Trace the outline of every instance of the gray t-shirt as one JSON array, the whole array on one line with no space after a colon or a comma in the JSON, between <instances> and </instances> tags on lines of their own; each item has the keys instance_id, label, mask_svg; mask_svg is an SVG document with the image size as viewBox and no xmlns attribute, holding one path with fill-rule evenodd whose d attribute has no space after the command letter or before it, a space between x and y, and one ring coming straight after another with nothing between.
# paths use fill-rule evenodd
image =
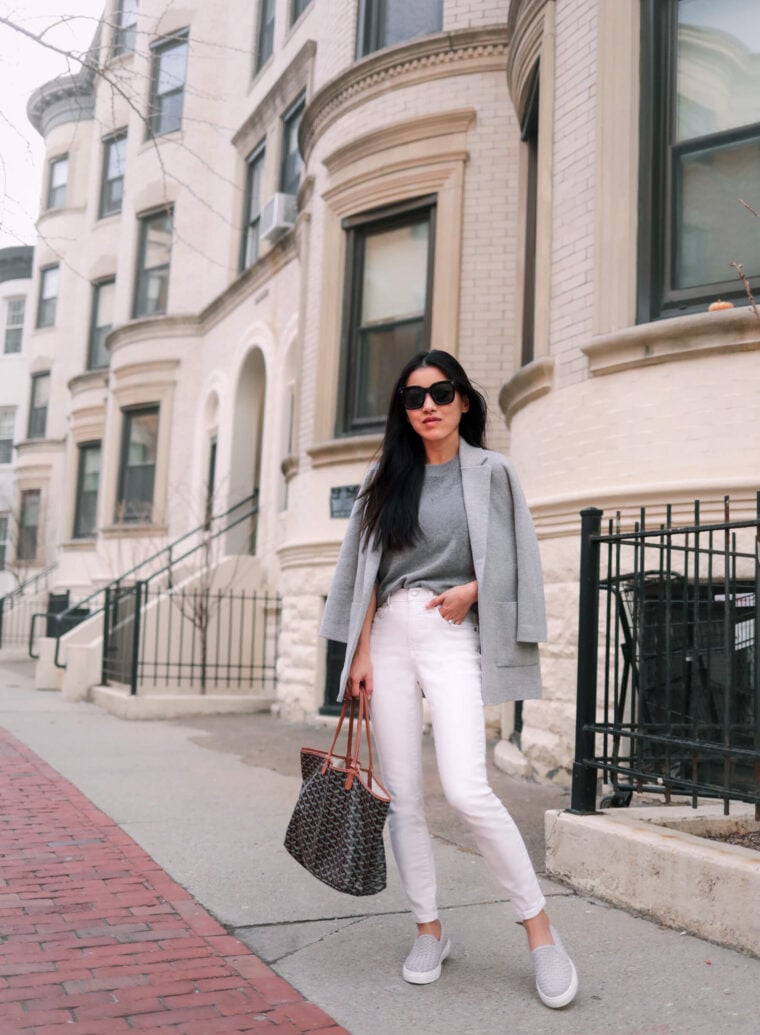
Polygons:
<instances>
[{"instance_id":1,"label":"gray t-shirt","mask_svg":"<svg viewBox=\"0 0 760 1035\"><path fill-rule=\"evenodd\" d=\"M419 522L422 534L414 545L400 550L384 550L378 573L378 607L397 589L420 587L428 588L437 595L452 587L473 581L475 576L462 488L459 455L444 464L425 466L425 477L419 505Z\"/></svg>"}]
</instances>

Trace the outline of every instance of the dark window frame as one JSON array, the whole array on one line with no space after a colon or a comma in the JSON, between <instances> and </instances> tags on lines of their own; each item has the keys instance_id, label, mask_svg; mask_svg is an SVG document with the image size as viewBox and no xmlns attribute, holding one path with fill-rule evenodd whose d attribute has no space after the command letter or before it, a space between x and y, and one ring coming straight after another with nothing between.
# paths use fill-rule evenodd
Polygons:
<instances>
[{"instance_id":1,"label":"dark window frame","mask_svg":"<svg viewBox=\"0 0 760 1035\"><path fill-rule=\"evenodd\" d=\"M290 25L293 26L305 12L311 4L313 0L291 0Z\"/></svg>"},{"instance_id":2,"label":"dark window frame","mask_svg":"<svg viewBox=\"0 0 760 1035\"><path fill-rule=\"evenodd\" d=\"M36 328L54 327L57 315L57 306L60 288L60 264L54 263L40 268L39 287ZM58 276L55 295L45 298L43 294L47 277L54 269ZM48 309L52 309L52 315L48 315Z\"/></svg>"},{"instance_id":3,"label":"dark window frame","mask_svg":"<svg viewBox=\"0 0 760 1035\"><path fill-rule=\"evenodd\" d=\"M13 449L15 433L15 426L16 408L12 406L2 406L0 409L0 414L6 413L10 414L10 437L6 438L0 437L0 464L4 465L12 463L13 457Z\"/></svg>"},{"instance_id":4,"label":"dark window frame","mask_svg":"<svg viewBox=\"0 0 760 1035\"><path fill-rule=\"evenodd\" d=\"M266 158L266 139L256 146L246 160L246 181L244 199L243 226L239 263L240 273L257 261L260 255L260 221L263 207L261 193L261 181L259 185L258 211L252 216L251 212L252 194L255 173L257 168L262 168ZM256 246L256 255L250 260L248 246L252 230L255 234Z\"/></svg>"},{"instance_id":5,"label":"dark window frame","mask_svg":"<svg viewBox=\"0 0 760 1035\"><path fill-rule=\"evenodd\" d=\"M138 318L165 315L168 310L168 301L169 279L171 268L171 256L174 232L174 212L173 207L159 209L138 215L139 231L138 249L133 304L133 317ZM152 221L164 218L169 220L171 235L171 241L169 255L169 261L164 265L153 267L148 270L145 266L149 229L149 225ZM166 277L166 300L163 308L152 310L147 310L148 287L150 280L150 275L159 271L165 271Z\"/></svg>"},{"instance_id":6,"label":"dark window frame","mask_svg":"<svg viewBox=\"0 0 760 1035\"><path fill-rule=\"evenodd\" d=\"M747 140L760 139L760 122L671 144L675 122L678 24L678 0L642 0L641 15L640 97L639 220L637 250L637 322L642 323L668 317L703 311L709 303L719 297L729 300L746 301L746 292L738 276L731 275L728 263L725 281L685 288L673 288L678 202L673 158L712 146L716 149ZM749 280L753 292L760 289L759 274Z\"/></svg>"},{"instance_id":7,"label":"dark window frame","mask_svg":"<svg viewBox=\"0 0 760 1035\"><path fill-rule=\"evenodd\" d=\"M0 512L0 570L4 570L6 566L7 550L9 538L10 516L9 512L5 511Z\"/></svg>"},{"instance_id":8,"label":"dark window frame","mask_svg":"<svg viewBox=\"0 0 760 1035\"><path fill-rule=\"evenodd\" d=\"M30 382L29 409L27 425L27 439L45 439L47 432L47 421L49 406L51 371L41 371L31 375ZM44 406L35 406L35 395L37 391L37 387L43 380L47 380L48 388L48 399Z\"/></svg>"},{"instance_id":9,"label":"dark window frame","mask_svg":"<svg viewBox=\"0 0 760 1035\"><path fill-rule=\"evenodd\" d=\"M99 200L99 218L103 218L120 213L123 206L123 189L125 174L124 168L119 176L109 177L108 171L111 147L127 141L127 129L125 128L103 138L103 148L100 199ZM117 201L112 200L112 185L118 182L121 184L121 194Z\"/></svg>"},{"instance_id":10,"label":"dark window frame","mask_svg":"<svg viewBox=\"0 0 760 1035\"><path fill-rule=\"evenodd\" d=\"M257 24L255 70L257 75L273 54L276 11L276 0L259 0L257 15ZM269 10L270 17L266 18Z\"/></svg>"},{"instance_id":11,"label":"dark window frame","mask_svg":"<svg viewBox=\"0 0 760 1035\"><path fill-rule=\"evenodd\" d=\"M24 322L26 318L26 295L6 296L5 304L4 346L2 351L6 354L17 354L22 351ZM10 322L11 310L14 303L21 303L20 322Z\"/></svg>"},{"instance_id":12,"label":"dark window frame","mask_svg":"<svg viewBox=\"0 0 760 1035\"><path fill-rule=\"evenodd\" d=\"M356 58L360 59L385 48L412 39L420 38L442 31L443 23L443 0L438 0L438 25L422 33L415 33L409 36L404 36L394 43L387 42L388 34L388 27L386 19L387 11L387 0L359 0L359 7L357 23Z\"/></svg>"},{"instance_id":13,"label":"dark window frame","mask_svg":"<svg viewBox=\"0 0 760 1035\"><path fill-rule=\"evenodd\" d=\"M181 29L151 43L151 63L150 92L146 133L146 138L162 136L181 131L184 114L184 98L187 81L187 66L189 62L189 29ZM187 48L187 56L185 66L185 75L181 85L159 95L158 91L162 56L169 51L181 47ZM162 121L167 115L163 106L168 98L172 98L180 94L182 95L178 113L173 113L173 119L179 120L175 124L173 120L169 125L163 126Z\"/></svg>"},{"instance_id":14,"label":"dark window frame","mask_svg":"<svg viewBox=\"0 0 760 1035\"><path fill-rule=\"evenodd\" d=\"M131 422L137 417L155 413L157 418L156 445L157 451L160 433L161 408L160 403L148 403L122 409L122 422L120 452L117 486L117 494L114 519L115 524L124 525L134 524L149 525L154 523L153 509L155 505L155 474L156 466L154 462L151 485L150 516L146 521L141 514L134 516L128 516L126 494L128 470L127 462L131 435ZM141 504L148 501L140 500Z\"/></svg>"},{"instance_id":15,"label":"dark window frame","mask_svg":"<svg viewBox=\"0 0 760 1035\"><path fill-rule=\"evenodd\" d=\"M102 458L102 442L96 440L77 444L78 459L77 464L77 474L73 539L94 539L97 528L97 505L100 486L100 466ZM92 527L83 525L83 508L82 503L84 494L83 486L86 473L85 466L85 458L87 453L96 452L98 453L98 486L94 493L89 493L95 497L94 504L93 522Z\"/></svg>"},{"instance_id":16,"label":"dark window frame","mask_svg":"<svg viewBox=\"0 0 760 1035\"><path fill-rule=\"evenodd\" d=\"M536 65L530 87L524 115L521 125L521 140L527 147L524 225L525 240L524 245L524 275L522 309L521 365L526 365L534 360L535 356L536 241L537 237L538 130L539 126L540 66Z\"/></svg>"},{"instance_id":17,"label":"dark window frame","mask_svg":"<svg viewBox=\"0 0 760 1035\"><path fill-rule=\"evenodd\" d=\"M283 114L281 120L282 126L279 181L280 192L296 195L300 185L303 169L303 161L298 148L298 128L306 107L306 95L304 90L289 106ZM295 177L291 176L288 165L292 152L286 149L286 145L295 127L296 152L298 156L298 173L297 184Z\"/></svg>"},{"instance_id":18,"label":"dark window frame","mask_svg":"<svg viewBox=\"0 0 760 1035\"><path fill-rule=\"evenodd\" d=\"M360 314L362 302L362 284L364 273L364 243L369 234L389 230L423 221L426 215L428 222L428 253L425 312L423 318L423 350L430 349L436 237L437 193L376 209L342 220L342 228L347 232L342 317L341 354L336 427L336 437L350 437L382 431L385 417L371 418L356 416L358 396L358 382L362 361L358 339L361 332Z\"/></svg>"},{"instance_id":19,"label":"dark window frame","mask_svg":"<svg viewBox=\"0 0 760 1035\"><path fill-rule=\"evenodd\" d=\"M103 288L113 285L115 287L116 280L115 276L111 276L92 282L91 308L88 339L87 370L105 369L110 365L107 357L105 362L97 362L99 349L104 348L100 337L105 338L112 328L113 324L97 324L100 299L100 294ZM108 329L105 334L98 334L107 327Z\"/></svg>"},{"instance_id":20,"label":"dark window frame","mask_svg":"<svg viewBox=\"0 0 760 1035\"><path fill-rule=\"evenodd\" d=\"M111 51L114 57L134 52L136 44L137 11L139 5L135 2L134 20L129 22L125 23L125 5L124 0L117 0L115 8L115 22L113 32Z\"/></svg>"},{"instance_id":21,"label":"dark window frame","mask_svg":"<svg viewBox=\"0 0 760 1035\"><path fill-rule=\"evenodd\" d=\"M42 503L42 493L40 488L22 489L20 496L18 531L18 539L16 553L16 560L20 560L33 562L37 559L39 546L39 534ZM37 523L33 525L26 525L25 520L28 511L30 500L36 497ZM30 529L33 529L33 535L28 534Z\"/></svg>"},{"instance_id":22,"label":"dark window frame","mask_svg":"<svg viewBox=\"0 0 760 1035\"><path fill-rule=\"evenodd\" d=\"M45 210L54 210L64 208L66 204L66 199L68 186L69 166L69 153L64 153L51 158L48 163L48 177ZM63 183L55 186L53 182L54 169L64 163L66 164L66 177ZM61 194L60 199L56 197L57 192Z\"/></svg>"}]
</instances>

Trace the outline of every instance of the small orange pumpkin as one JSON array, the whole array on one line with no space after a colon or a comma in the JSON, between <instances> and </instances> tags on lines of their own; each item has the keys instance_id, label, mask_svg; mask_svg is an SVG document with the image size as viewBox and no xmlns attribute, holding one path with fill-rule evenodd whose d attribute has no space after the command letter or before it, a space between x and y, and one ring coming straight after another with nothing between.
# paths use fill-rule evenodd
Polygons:
<instances>
[{"instance_id":1,"label":"small orange pumpkin","mask_svg":"<svg viewBox=\"0 0 760 1035\"><path fill-rule=\"evenodd\" d=\"M709 304L708 311L717 311L727 309L734 308L734 304L730 301L726 300L718 299Z\"/></svg>"}]
</instances>

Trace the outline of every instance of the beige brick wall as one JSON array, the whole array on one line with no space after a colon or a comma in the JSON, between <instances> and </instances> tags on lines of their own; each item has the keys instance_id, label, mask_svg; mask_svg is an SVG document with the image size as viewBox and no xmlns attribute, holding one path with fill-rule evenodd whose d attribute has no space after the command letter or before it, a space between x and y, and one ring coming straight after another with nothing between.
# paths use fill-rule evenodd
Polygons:
<instances>
[{"instance_id":1,"label":"beige brick wall","mask_svg":"<svg viewBox=\"0 0 760 1035\"><path fill-rule=\"evenodd\" d=\"M591 333L594 247L595 137L597 0L558 0L556 14L556 67L553 152L553 201L550 332L550 351L558 357L556 384L559 388L584 379L587 363L578 350Z\"/></svg>"}]
</instances>

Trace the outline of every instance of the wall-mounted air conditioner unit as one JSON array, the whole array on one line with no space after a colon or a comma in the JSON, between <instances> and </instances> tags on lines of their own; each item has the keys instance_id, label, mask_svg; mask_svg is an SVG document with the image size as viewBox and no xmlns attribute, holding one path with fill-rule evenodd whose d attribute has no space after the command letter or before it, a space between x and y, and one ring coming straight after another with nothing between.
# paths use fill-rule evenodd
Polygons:
<instances>
[{"instance_id":1,"label":"wall-mounted air conditioner unit","mask_svg":"<svg viewBox=\"0 0 760 1035\"><path fill-rule=\"evenodd\" d=\"M283 193L275 193L269 199L262 210L260 220L260 237L270 243L274 243L295 224L297 213L296 196Z\"/></svg>"}]
</instances>

